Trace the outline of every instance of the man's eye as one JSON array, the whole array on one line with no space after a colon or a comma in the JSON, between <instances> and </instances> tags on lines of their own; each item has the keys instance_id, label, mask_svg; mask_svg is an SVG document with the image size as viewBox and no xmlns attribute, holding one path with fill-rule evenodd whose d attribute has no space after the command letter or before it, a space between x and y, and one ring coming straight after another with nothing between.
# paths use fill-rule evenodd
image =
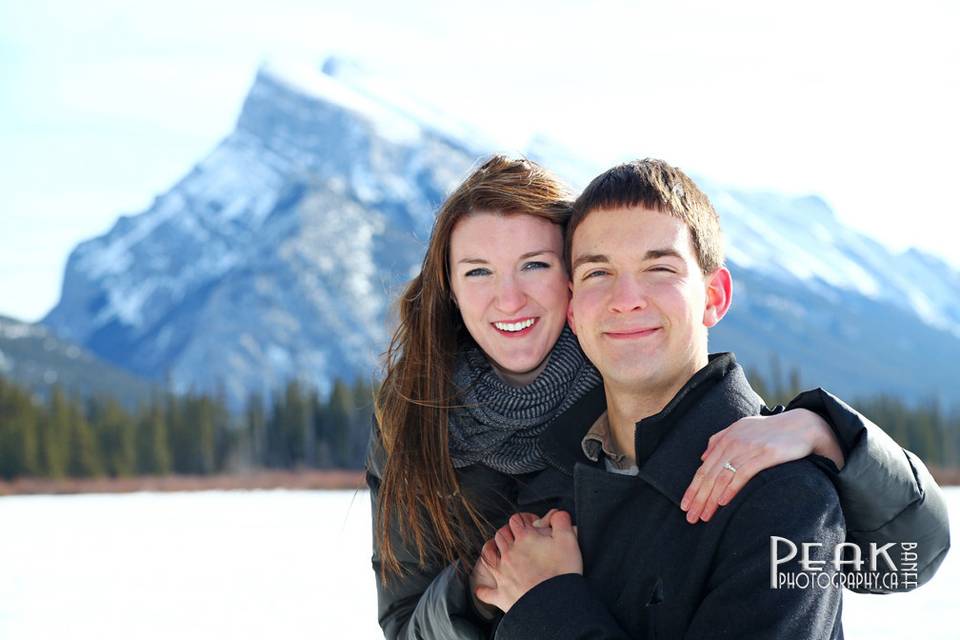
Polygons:
<instances>
[{"instance_id":1,"label":"man's eye","mask_svg":"<svg viewBox=\"0 0 960 640\"><path fill-rule=\"evenodd\" d=\"M585 273L581 279L586 279L603 276L603 275L607 275L608 271L601 269L595 269Z\"/></svg>"},{"instance_id":2,"label":"man's eye","mask_svg":"<svg viewBox=\"0 0 960 640\"><path fill-rule=\"evenodd\" d=\"M659 265L650 268L649 271L663 272L672 273L677 272L671 267Z\"/></svg>"},{"instance_id":3,"label":"man's eye","mask_svg":"<svg viewBox=\"0 0 960 640\"><path fill-rule=\"evenodd\" d=\"M485 268L476 268L464 273L465 277L469 277L489 275L490 271Z\"/></svg>"},{"instance_id":4,"label":"man's eye","mask_svg":"<svg viewBox=\"0 0 960 640\"><path fill-rule=\"evenodd\" d=\"M523 270L546 269L550 268L550 264L540 261L534 261L523 264Z\"/></svg>"}]
</instances>

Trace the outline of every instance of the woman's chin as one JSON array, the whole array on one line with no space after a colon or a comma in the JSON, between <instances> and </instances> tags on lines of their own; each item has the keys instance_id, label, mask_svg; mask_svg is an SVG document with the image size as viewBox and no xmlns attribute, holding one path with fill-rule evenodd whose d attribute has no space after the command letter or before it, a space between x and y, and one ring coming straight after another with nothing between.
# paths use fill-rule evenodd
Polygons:
<instances>
[{"instance_id":1,"label":"woman's chin","mask_svg":"<svg viewBox=\"0 0 960 640\"><path fill-rule=\"evenodd\" d=\"M512 384L519 385L523 385L533 381L542 371L545 367L549 351L541 357L529 357L510 359L505 359L491 360L495 370L501 378Z\"/></svg>"}]
</instances>

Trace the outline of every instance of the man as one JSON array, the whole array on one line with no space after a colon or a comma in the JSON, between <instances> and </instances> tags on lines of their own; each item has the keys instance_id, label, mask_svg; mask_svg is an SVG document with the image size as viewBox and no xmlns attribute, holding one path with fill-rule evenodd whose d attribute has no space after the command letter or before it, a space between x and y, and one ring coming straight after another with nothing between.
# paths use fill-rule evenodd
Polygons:
<instances>
[{"instance_id":1,"label":"man","mask_svg":"<svg viewBox=\"0 0 960 640\"><path fill-rule=\"evenodd\" d=\"M723 318L731 302L731 275L723 266L719 220L707 198L685 174L661 161L647 160L614 167L594 180L576 202L566 238L572 294L567 318L583 349L603 377L607 410L586 434L556 433L552 446L564 473L572 474L578 531L572 528L569 514L555 510L537 522L517 514L482 550L496 586L479 587L478 598L506 612L498 628L497 638L678 638L683 637L842 638L840 618L841 589L833 583L832 550L845 539L844 524L836 493L828 478L807 460L765 470L749 481L732 502L701 526L689 527L679 506L712 435L740 417L759 414L761 403L731 354L707 355L707 331ZM773 566L771 538L809 545L807 555ZM803 588L770 584L779 574L799 575L803 570L822 578ZM732 475L744 461L726 460L722 470Z\"/></svg>"}]
</instances>

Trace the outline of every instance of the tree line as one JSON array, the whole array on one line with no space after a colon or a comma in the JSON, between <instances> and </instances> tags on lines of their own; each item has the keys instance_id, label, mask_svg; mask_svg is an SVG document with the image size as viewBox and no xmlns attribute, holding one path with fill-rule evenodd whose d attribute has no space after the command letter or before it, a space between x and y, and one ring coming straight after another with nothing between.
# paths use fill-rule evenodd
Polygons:
<instances>
[{"instance_id":1,"label":"tree line","mask_svg":"<svg viewBox=\"0 0 960 640\"><path fill-rule=\"evenodd\" d=\"M321 468L355 469L363 466L373 409L373 388L362 380L349 384L338 379L327 396L294 381L268 402L261 395L250 394L242 413L232 414L221 394L160 394L134 411L127 411L116 398L98 397L83 399L68 396L60 387L54 387L46 400L38 401L30 392L0 376L0 477L7 480L23 476L53 478L184 474L205 475L259 468L276 469Z\"/></svg>"},{"instance_id":2,"label":"tree line","mask_svg":"<svg viewBox=\"0 0 960 640\"><path fill-rule=\"evenodd\" d=\"M184 474L205 475L255 469L362 469L373 411L373 388L369 383L336 381L327 396L294 381L268 401L257 394L250 394L241 413L231 414L223 397L217 394L161 394L134 411L127 411L117 399L99 397L84 399L68 396L56 386L42 402L11 381L0 377L0 478L10 479L23 476L52 478ZM889 395L857 400L854 406L929 464L947 468L960 468L960 412L947 415L935 401L913 406ZM773 376L764 378L755 371L747 372L755 389L771 404L785 404L801 390L799 371L791 371L784 381L775 367Z\"/></svg>"}]
</instances>

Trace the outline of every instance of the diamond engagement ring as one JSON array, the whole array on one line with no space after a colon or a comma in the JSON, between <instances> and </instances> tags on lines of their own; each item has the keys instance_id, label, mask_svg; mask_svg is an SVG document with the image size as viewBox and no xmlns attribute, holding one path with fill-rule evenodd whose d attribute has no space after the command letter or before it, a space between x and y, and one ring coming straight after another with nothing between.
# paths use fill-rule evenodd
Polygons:
<instances>
[{"instance_id":1,"label":"diamond engagement ring","mask_svg":"<svg viewBox=\"0 0 960 640\"><path fill-rule=\"evenodd\" d=\"M734 473L738 472L737 471L736 467L735 467L728 461L723 463L722 468L730 471Z\"/></svg>"}]
</instances>

